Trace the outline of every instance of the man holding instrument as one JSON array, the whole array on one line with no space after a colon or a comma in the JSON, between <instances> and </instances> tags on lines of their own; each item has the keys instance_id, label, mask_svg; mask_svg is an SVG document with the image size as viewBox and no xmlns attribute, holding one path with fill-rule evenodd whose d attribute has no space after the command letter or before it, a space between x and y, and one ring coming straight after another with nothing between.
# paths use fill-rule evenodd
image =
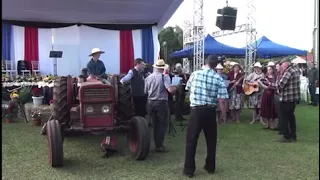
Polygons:
<instances>
[{"instance_id":1,"label":"man holding instrument","mask_svg":"<svg viewBox=\"0 0 320 180\"><path fill-rule=\"evenodd\" d=\"M259 63L261 62L256 62L253 66L254 72L248 75L245 79L245 83L249 88L249 93L248 90L247 92L248 88L244 88L244 90L247 95L249 94L248 102L248 106L251 110L252 108L252 120L250 124L252 124L255 122L256 118L259 114L256 111L260 109L261 101L260 103L262 92L262 90L259 86L258 80L264 78L264 74L262 71L262 65ZM256 90L252 92L252 90L250 93L250 87L254 87L252 88ZM260 121L264 126L264 123L260 117Z\"/></svg>"}]
</instances>

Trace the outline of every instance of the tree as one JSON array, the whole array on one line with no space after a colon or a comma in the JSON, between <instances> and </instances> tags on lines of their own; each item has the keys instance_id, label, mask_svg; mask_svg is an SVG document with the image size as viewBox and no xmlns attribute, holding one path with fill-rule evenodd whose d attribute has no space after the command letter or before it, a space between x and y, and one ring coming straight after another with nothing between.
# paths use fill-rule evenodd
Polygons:
<instances>
[{"instance_id":1,"label":"tree","mask_svg":"<svg viewBox=\"0 0 320 180\"><path fill-rule=\"evenodd\" d=\"M165 60L168 64L173 65L171 64L181 63L181 59L173 59L169 58L169 56L172 52L180 50L183 48L183 30L178 26L173 27L169 26L170 27L163 28L159 33L158 37L160 45L160 57ZM166 43L167 52L165 56L164 46L163 45L165 41Z\"/></svg>"}]
</instances>

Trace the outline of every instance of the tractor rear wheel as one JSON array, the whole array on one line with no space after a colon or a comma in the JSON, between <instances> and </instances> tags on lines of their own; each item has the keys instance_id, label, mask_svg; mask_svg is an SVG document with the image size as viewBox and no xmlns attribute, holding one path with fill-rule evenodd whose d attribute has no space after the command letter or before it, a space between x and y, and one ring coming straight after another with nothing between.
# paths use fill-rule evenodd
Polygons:
<instances>
[{"instance_id":1,"label":"tractor rear wheel","mask_svg":"<svg viewBox=\"0 0 320 180\"><path fill-rule=\"evenodd\" d=\"M128 142L128 144L130 152L136 160L143 160L148 156L150 148L150 136L148 124L147 120L145 118L138 116L136 116L132 118L131 117L130 130L127 136Z\"/></svg>"},{"instance_id":2,"label":"tractor rear wheel","mask_svg":"<svg viewBox=\"0 0 320 180\"><path fill-rule=\"evenodd\" d=\"M115 106L115 115L117 120L121 122L122 121L129 121L134 115L134 109L132 96L131 87L130 83L123 84L120 82L121 76L117 76L117 88L114 88L118 90L118 91L116 94L118 95L117 102Z\"/></svg>"},{"instance_id":3,"label":"tractor rear wheel","mask_svg":"<svg viewBox=\"0 0 320 180\"><path fill-rule=\"evenodd\" d=\"M48 122L47 121L46 129L48 145L49 160L49 164L53 167L61 167L63 163L63 146L61 129L60 124L58 121L59 120L52 120Z\"/></svg>"},{"instance_id":4,"label":"tractor rear wheel","mask_svg":"<svg viewBox=\"0 0 320 180\"><path fill-rule=\"evenodd\" d=\"M67 77L62 77L57 77L54 82L53 93L53 119L60 121L58 122L61 123L65 123L69 121L69 114L67 98L68 94L67 93Z\"/></svg>"}]
</instances>

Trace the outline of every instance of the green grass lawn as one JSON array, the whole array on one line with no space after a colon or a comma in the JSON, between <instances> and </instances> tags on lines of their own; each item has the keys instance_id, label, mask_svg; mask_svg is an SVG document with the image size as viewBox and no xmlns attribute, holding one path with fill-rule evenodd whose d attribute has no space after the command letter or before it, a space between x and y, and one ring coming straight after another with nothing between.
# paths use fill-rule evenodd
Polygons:
<instances>
[{"instance_id":1,"label":"green grass lawn","mask_svg":"<svg viewBox=\"0 0 320 180\"><path fill-rule=\"evenodd\" d=\"M20 123L2 124L2 179L23 180L76 180L96 180L117 179L121 180L130 179L175 180L186 179L181 175L184 161L184 140L185 132L181 132L181 128L176 126L177 132L176 137L167 136L166 145L170 148L170 152L166 154L156 154L152 152L146 161L134 161L128 154L124 138L121 142L122 151L108 159L101 158L102 153L99 148L100 138L96 136L71 137L65 140L64 147L64 155L65 159L63 168L55 169L50 167L47 162L47 146L45 137L39 134L40 127L34 127L30 124ZM197 162L197 168L194 179L247 180L287 180L291 179L302 180L315 180L319 178L319 111L318 107L313 107L304 105L296 109L298 143L283 144L274 141L280 137L276 132L263 130L260 124L249 125L249 112L244 110L241 124L226 124L218 127L217 167L215 175L209 175L202 169L206 153L206 146L203 136L200 137L196 158Z\"/></svg>"}]
</instances>

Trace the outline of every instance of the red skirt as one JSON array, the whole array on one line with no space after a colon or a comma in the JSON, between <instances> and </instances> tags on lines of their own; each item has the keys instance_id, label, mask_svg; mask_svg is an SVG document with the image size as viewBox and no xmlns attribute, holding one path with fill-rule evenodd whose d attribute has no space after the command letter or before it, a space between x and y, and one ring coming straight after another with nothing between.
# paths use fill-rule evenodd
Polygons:
<instances>
[{"instance_id":1,"label":"red skirt","mask_svg":"<svg viewBox=\"0 0 320 180\"><path fill-rule=\"evenodd\" d=\"M275 112L274 95L275 91L270 89L265 89L263 93L261 98L261 102L260 115L261 117L269 119L276 119L277 117L276 110Z\"/></svg>"}]
</instances>

